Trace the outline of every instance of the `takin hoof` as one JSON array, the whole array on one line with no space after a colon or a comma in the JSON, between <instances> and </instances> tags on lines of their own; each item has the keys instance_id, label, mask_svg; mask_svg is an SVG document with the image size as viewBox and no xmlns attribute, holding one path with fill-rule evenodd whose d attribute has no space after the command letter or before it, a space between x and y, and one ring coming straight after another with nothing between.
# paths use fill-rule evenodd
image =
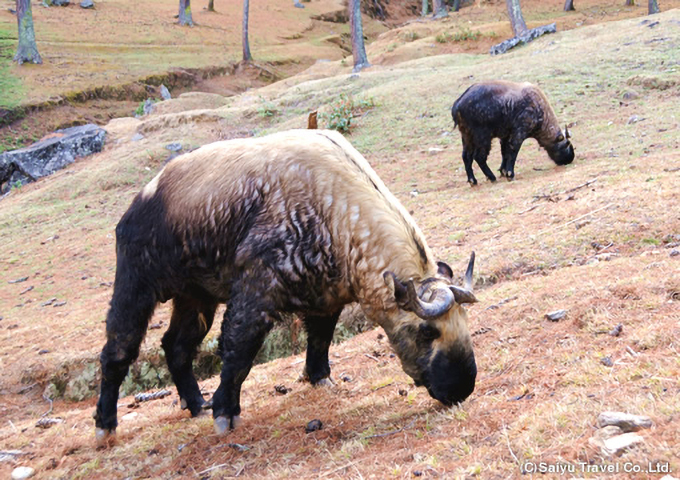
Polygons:
<instances>
[{"instance_id":1,"label":"takin hoof","mask_svg":"<svg viewBox=\"0 0 680 480\"><path fill-rule=\"evenodd\" d=\"M196 412L191 412L192 417L196 417L203 416L207 410L211 410L213 405L211 398L208 402L202 401L200 409ZM180 406L182 410L189 409L188 404L185 399L181 399Z\"/></svg>"},{"instance_id":2,"label":"takin hoof","mask_svg":"<svg viewBox=\"0 0 680 480\"><path fill-rule=\"evenodd\" d=\"M105 429L96 427L95 432L95 436L96 444L98 448L105 448L112 445L116 444L116 436L115 429Z\"/></svg>"},{"instance_id":3,"label":"takin hoof","mask_svg":"<svg viewBox=\"0 0 680 480\"><path fill-rule=\"evenodd\" d=\"M329 377L325 377L313 384L313 386L318 387L331 387L335 386L335 382Z\"/></svg>"},{"instance_id":4,"label":"takin hoof","mask_svg":"<svg viewBox=\"0 0 680 480\"><path fill-rule=\"evenodd\" d=\"M239 427L242 422L241 418L237 415L232 417L222 416L215 418L214 423L214 429L216 434L220 436L225 435L229 430L233 430Z\"/></svg>"}]
</instances>

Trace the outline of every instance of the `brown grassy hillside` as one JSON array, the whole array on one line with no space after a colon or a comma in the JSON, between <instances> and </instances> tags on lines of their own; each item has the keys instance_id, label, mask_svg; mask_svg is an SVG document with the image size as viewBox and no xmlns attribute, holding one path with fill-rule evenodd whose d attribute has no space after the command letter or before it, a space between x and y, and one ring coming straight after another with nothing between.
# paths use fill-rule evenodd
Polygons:
<instances>
[{"instance_id":1,"label":"brown grassy hillside","mask_svg":"<svg viewBox=\"0 0 680 480\"><path fill-rule=\"evenodd\" d=\"M140 119L120 119L109 123L106 150L49 178L16 190L0 202L0 339L1 394L0 450L20 450L12 461L0 462L0 475L7 476L15 465L31 465L42 478L349 478L517 478L527 461L576 465L574 477L603 478L601 474L581 472L580 462L596 465L660 462L677 474L680 469L680 358L676 340L680 334L680 179L680 126L677 109L680 92L677 53L680 49L680 10L671 10L653 18L655 25L642 18L589 26L549 36L506 55L448 54L374 67L356 76L341 62L319 63L295 77L218 102L211 95L193 94L160 105L157 114ZM50 407L42 397L43 381L61 365L96 356L104 341L103 322L114 272L113 228L136 192L155 174L169 154L164 145L178 141L187 149L218 139L304 127L309 110L328 113L341 95L365 102L354 119L350 138L417 220L437 256L461 272L472 249L478 253L477 289L480 302L469 309L479 373L476 392L459 407L443 408L409 380L378 329L331 348L334 388L318 390L295 381L302 367L298 356L254 367L243 389L244 426L223 439L213 435L211 418L190 419L178 408L176 395L130 408L130 398L120 400L119 447L98 451L93 448L93 400L76 403L57 401L49 415L65 421L43 431L34 424ZM546 92L562 122L569 123L578 157L570 167L556 167L532 140L523 145L514 181L468 187L462 166L460 141L447 109L471 82L490 78L535 82ZM618 458L608 458L589 443L599 412L617 409L651 416L654 426L641 432L644 442ZM605 478L661 478L660 473L618 473ZM143 349L157 347L163 329L149 331ZM543 315L566 308L566 319L550 323ZM305 435L305 424L318 417L324 429ZM168 309L162 306L152 322L167 325ZM501 163L497 144L489 157L493 169ZM217 379L201 382L206 394L215 390ZM40 305L53 297L67 303L59 307ZM273 389L283 383L293 391L282 397ZM607 333L621 323L620 336Z\"/></svg>"}]
</instances>

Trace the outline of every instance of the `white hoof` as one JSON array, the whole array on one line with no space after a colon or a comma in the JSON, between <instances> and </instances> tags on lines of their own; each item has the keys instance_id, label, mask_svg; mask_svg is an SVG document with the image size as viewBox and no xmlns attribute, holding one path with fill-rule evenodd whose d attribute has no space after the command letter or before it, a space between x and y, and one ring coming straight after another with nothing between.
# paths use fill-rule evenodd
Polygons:
<instances>
[{"instance_id":1,"label":"white hoof","mask_svg":"<svg viewBox=\"0 0 680 480\"><path fill-rule=\"evenodd\" d=\"M102 447L107 446L115 441L115 430L101 429L103 428L95 428L95 436L97 447Z\"/></svg>"},{"instance_id":2,"label":"white hoof","mask_svg":"<svg viewBox=\"0 0 680 480\"><path fill-rule=\"evenodd\" d=\"M220 416L214 419L214 429L216 434L221 436L226 434L229 429L229 421L226 416Z\"/></svg>"},{"instance_id":3,"label":"white hoof","mask_svg":"<svg viewBox=\"0 0 680 480\"><path fill-rule=\"evenodd\" d=\"M186 400L185 399L181 399L180 404L181 409L184 410L188 408L188 405Z\"/></svg>"},{"instance_id":4,"label":"white hoof","mask_svg":"<svg viewBox=\"0 0 680 480\"><path fill-rule=\"evenodd\" d=\"M234 416L232 419L231 424L231 428L234 429L238 428L242 425L242 421L240 416Z\"/></svg>"},{"instance_id":5,"label":"white hoof","mask_svg":"<svg viewBox=\"0 0 680 480\"><path fill-rule=\"evenodd\" d=\"M320 387L331 387L335 385L335 383L328 377L322 379L315 384L315 386Z\"/></svg>"}]
</instances>

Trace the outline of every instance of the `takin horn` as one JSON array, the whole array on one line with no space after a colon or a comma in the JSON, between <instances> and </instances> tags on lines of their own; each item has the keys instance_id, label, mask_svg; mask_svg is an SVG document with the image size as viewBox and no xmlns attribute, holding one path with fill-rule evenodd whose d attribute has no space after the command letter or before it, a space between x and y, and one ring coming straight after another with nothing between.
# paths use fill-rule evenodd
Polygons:
<instances>
[{"instance_id":1,"label":"takin horn","mask_svg":"<svg viewBox=\"0 0 680 480\"><path fill-rule=\"evenodd\" d=\"M453 305L455 301L454 292L447 288L439 288L435 290L430 301L425 301L418 296L413 280L410 280L407 285L409 297L409 306L412 311L421 318L425 320L432 320L446 313Z\"/></svg>"},{"instance_id":2,"label":"takin horn","mask_svg":"<svg viewBox=\"0 0 680 480\"><path fill-rule=\"evenodd\" d=\"M565 126L565 137L566 139L570 139L570 134L568 130L568 126L566 124Z\"/></svg>"},{"instance_id":3,"label":"takin horn","mask_svg":"<svg viewBox=\"0 0 680 480\"><path fill-rule=\"evenodd\" d=\"M449 287L454 295L456 303L460 304L469 303L476 303L477 300L473 292L473 288L472 283L475 258L475 252L472 252L471 256L464 279L464 287L451 286Z\"/></svg>"}]
</instances>

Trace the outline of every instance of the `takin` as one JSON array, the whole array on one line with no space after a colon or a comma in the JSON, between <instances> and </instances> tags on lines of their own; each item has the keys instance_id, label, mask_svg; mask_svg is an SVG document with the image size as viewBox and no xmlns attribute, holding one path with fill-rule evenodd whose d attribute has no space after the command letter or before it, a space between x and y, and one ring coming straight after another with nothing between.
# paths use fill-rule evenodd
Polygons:
<instances>
[{"instance_id":1,"label":"takin","mask_svg":"<svg viewBox=\"0 0 680 480\"><path fill-rule=\"evenodd\" d=\"M455 285L452 269L443 262L436 262L418 226L358 151L338 132L322 130L295 130L253 139L239 139L213 143L171 161L135 198L115 229L117 262L113 294L106 321L107 341L101 354L102 382L95 416L97 441L101 446L115 437L119 387L136 357L153 311L159 302L173 301L172 319L161 343L183 407L196 417L206 405L192 371L192 360L212 324L217 304L227 303L219 340L223 364L220 384L212 399L215 432L222 434L239 424L241 387L267 334L285 311L299 314L309 336L303 378L314 385L330 383L329 346L342 308L350 302L358 302L369 319L383 327L406 372L435 399L448 406L464 400L474 389L477 370L464 304L477 301L471 289L474 259L472 254L462 287Z\"/></svg>"},{"instance_id":2,"label":"takin","mask_svg":"<svg viewBox=\"0 0 680 480\"><path fill-rule=\"evenodd\" d=\"M497 179L487 165L487 158L491 148L491 139L500 138L502 158L500 173L509 180L514 179L517 155L525 138L535 138L557 165L569 165L574 159L574 150L567 127L563 133L545 94L537 87L529 83L516 83L504 81L490 81L472 85L455 101L451 111L454 123L461 133L463 148L462 155L468 181L473 186L478 184L472 169L473 159L478 164L488 179L493 182Z\"/></svg>"}]
</instances>

